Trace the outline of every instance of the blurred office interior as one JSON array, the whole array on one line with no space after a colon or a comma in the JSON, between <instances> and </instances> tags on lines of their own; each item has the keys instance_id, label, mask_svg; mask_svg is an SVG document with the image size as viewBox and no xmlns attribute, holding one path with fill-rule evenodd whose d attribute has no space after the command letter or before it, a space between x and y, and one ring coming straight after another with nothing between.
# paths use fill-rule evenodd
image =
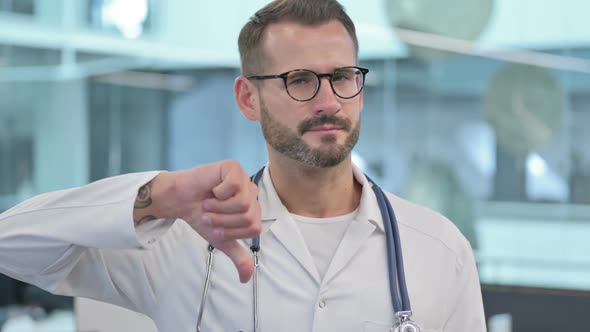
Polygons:
<instances>
[{"instance_id":1,"label":"blurred office interior","mask_svg":"<svg viewBox=\"0 0 590 332\"><path fill-rule=\"evenodd\" d=\"M580 0L340 0L356 23L360 44L360 65L369 68L360 140L353 153L356 163L388 190L436 210L453 220L469 239L476 253L490 332L587 331L590 296L590 130L590 1ZM267 162L264 141L258 126L241 116L233 100L233 81L240 74L237 38L240 28L266 0L0 0L0 212L38 193L86 184L108 176L157 169L176 170L225 159L236 159L251 173ZM0 274L0 332L32 331L73 332L76 326L72 300L54 296Z\"/></svg>"}]
</instances>

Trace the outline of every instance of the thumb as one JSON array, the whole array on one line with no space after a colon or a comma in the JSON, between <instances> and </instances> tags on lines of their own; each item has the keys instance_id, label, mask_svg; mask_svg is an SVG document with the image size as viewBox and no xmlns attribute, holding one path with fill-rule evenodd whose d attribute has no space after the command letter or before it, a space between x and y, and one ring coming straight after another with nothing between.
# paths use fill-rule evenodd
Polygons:
<instances>
[{"instance_id":1,"label":"thumb","mask_svg":"<svg viewBox=\"0 0 590 332\"><path fill-rule=\"evenodd\" d=\"M254 264L253 260L252 255L249 250L242 245L236 240L227 241L222 244L217 246L218 249L224 253L230 258L237 269L239 274L240 282L245 283L249 281L253 274L254 270Z\"/></svg>"}]
</instances>

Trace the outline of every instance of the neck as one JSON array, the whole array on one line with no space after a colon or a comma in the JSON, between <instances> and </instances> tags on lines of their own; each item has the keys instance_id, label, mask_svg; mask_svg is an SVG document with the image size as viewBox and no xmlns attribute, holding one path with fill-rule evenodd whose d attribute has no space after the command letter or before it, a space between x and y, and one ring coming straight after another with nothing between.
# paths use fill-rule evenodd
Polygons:
<instances>
[{"instance_id":1,"label":"neck","mask_svg":"<svg viewBox=\"0 0 590 332\"><path fill-rule=\"evenodd\" d=\"M289 212L303 216L319 218L333 217L353 212L359 206L363 186L354 179L352 164L350 158L333 167L325 168L310 167L299 162L272 157L269 166L272 180L276 191L283 204Z\"/></svg>"}]
</instances>

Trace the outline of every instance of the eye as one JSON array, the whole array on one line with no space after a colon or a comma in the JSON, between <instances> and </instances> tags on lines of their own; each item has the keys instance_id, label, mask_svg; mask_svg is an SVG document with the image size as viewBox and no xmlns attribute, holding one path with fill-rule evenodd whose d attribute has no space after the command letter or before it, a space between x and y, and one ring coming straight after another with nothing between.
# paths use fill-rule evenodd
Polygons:
<instances>
[{"instance_id":1,"label":"eye","mask_svg":"<svg viewBox=\"0 0 590 332\"><path fill-rule=\"evenodd\" d=\"M302 73L294 73L289 75L287 79L287 84L288 86L297 85L305 85L309 84L314 81L313 80L313 74L312 74L304 72Z\"/></svg>"},{"instance_id":2,"label":"eye","mask_svg":"<svg viewBox=\"0 0 590 332\"><path fill-rule=\"evenodd\" d=\"M289 79L288 81L288 85L302 85L310 83L308 82L310 81L306 78L295 78L293 79Z\"/></svg>"},{"instance_id":3,"label":"eye","mask_svg":"<svg viewBox=\"0 0 590 332\"><path fill-rule=\"evenodd\" d=\"M349 81L354 79L356 73L356 69L348 69L344 70L339 70L335 72L334 73L332 77L332 81Z\"/></svg>"}]
</instances>

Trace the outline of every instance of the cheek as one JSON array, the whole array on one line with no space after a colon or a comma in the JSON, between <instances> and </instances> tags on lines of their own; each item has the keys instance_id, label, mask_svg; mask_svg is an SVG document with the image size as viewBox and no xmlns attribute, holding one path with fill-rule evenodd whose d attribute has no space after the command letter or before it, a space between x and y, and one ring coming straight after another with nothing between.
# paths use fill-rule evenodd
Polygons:
<instances>
[{"instance_id":1,"label":"cheek","mask_svg":"<svg viewBox=\"0 0 590 332\"><path fill-rule=\"evenodd\" d=\"M356 99L356 98L352 100L348 100L342 103L342 109L346 115L346 116L352 120L357 120L360 116L362 108L362 100L360 99Z\"/></svg>"},{"instance_id":2,"label":"cheek","mask_svg":"<svg viewBox=\"0 0 590 332\"><path fill-rule=\"evenodd\" d=\"M305 108L301 107L304 105L296 104L294 105L288 101L283 100L277 101L273 100L273 101L265 99L265 105L267 110L269 114L274 120L287 127L292 128L296 128L305 118Z\"/></svg>"}]
</instances>

